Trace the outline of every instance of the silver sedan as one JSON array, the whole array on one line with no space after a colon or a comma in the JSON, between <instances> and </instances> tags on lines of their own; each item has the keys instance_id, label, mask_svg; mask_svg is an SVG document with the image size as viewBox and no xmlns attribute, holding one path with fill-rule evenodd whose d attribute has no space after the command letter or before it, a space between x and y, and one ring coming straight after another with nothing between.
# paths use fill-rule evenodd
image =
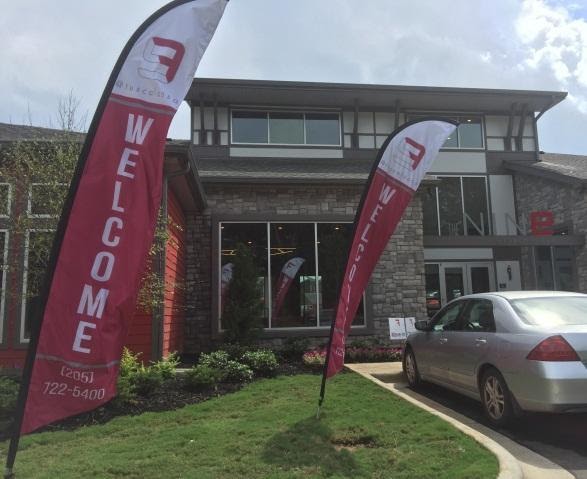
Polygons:
<instances>
[{"instance_id":1,"label":"silver sedan","mask_svg":"<svg viewBox=\"0 0 587 479\"><path fill-rule=\"evenodd\" d=\"M464 296L449 303L430 320L416 322L416 332L409 335L404 349L403 367L410 386L417 387L422 380L435 383L481 401L485 414L493 424L502 425L523 411L560 412L587 412L587 294L544 291L523 291L486 293Z\"/></svg>"}]
</instances>

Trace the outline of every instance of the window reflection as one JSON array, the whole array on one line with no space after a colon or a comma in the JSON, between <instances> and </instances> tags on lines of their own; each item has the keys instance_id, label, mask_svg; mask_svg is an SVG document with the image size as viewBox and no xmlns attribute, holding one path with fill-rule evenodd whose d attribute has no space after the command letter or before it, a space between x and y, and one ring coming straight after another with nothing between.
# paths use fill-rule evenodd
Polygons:
<instances>
[{"instance_id":1,"label":"window reflection","mask_svg":"<svg viewBox=\"0 0 587 479\"><path fill-rule=\"evenodd\" d=\"M446 236L463 235L464 231L462 204L461 186L459 177L445 177L438 188L441 235Z\"/></svg>"},{"instance_id":2,"label":"window reflection","mask_svg":"<svg viewBox=\"0 0 587 479\"><path fill-rule=\"evenodd\" d=\"M318 247L320 282L320 326L329 326L335 316L340 286L343 276L349 244L352 238L353 224L318 224ZM352 325L361 325L365 324L363 299L362 299Z\"/></svg>"},{"instance_id":3,"label":"window reflection","mask_svg":"<svg viewBox=\"0 0 587 479\"><path fill-rule=\"evenodd\" d=\"M264 305L263 323L264 327L268 327L269 309L267 300L268 296L267 265L267 231L265 223L224 223L220 224L221 232L220 277L219 309L221 317L224 301L224 297L222 292L226 293L231 276L231 266L236 252L236 248L239 243L247 245L251 251L256 265L262 276L257 278L262 294L262 301Z\"/></svg>"},{"instance_id":4,"label":"window reflection","mask_svg":"<svg viewBox=\"0 0 587 479\"><path fill-rule=\"evenodd\" d=\"M316 279L315 274L316 269L314 245L314 225L310 223L270 223L271 261L271 278L273 301L276 310L272 313L271 324L272 328L313 326L317 325Z\"/></svg>"},{"instance_id":5,"label":"window reflection","mask_svg":"<svg viewBox=\"0 0 587 479\"><path fill-rule=\"evenodd\" d=\"M221 249L219 271L219 313L221 318L223 301L232 272L232 264L237 243L243 243L250 247L257 265L263 276L257 279L263 287L263 300L265 307L264 328L329 327L335 314L340 285L346 264L346 256L353 228L349 223L225 223L220 223ZM364 303L362 299L352 325L365 325ZM266 233L269 226L269 239Z\"/></svg>"}]
</instances>

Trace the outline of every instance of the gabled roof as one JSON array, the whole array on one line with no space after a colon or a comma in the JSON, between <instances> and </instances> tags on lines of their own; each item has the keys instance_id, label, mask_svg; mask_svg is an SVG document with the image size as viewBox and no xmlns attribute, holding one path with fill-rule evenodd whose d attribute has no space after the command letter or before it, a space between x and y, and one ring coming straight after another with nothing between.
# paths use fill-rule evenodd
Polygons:
<instances>
[{"instance_id":1,"label":"gabled roof","mask_svg":"<svg viewBox=\"0 0 587 479\"><path fill-rule=\"evenodd\" d=\"M369 159L302 158L232 158L228 159L199 157L196 161L199 177L204 184L218 183L249 184L296 184L331 185L364 185L370 174L375 158ZM427 176L423 180L423 186L437 184L437 179Z\"/></svg>"},{"instance_id":2,"label":"gabled roof","mask_svg":"<svg viewBox=\"0 0 587 479\"><path fill-rule=\"evenodd\" d=\"M17 125L4 123L0 123L0 142L10 142L21 141L40 140L44 141L53 140L63 140L66 134L68 140L73 138L81 142L85 137L85 133L75 132L64 132L63 130L25 125Z\"/></svg>"},{"instance_id":3,"label":"gabled roof","mask_svg":"<svg viewBox=\"0 0 587 479\"><path fill-rule=\"evenodd\" d=\"M358 160L299 158L248 158L244 159L232 158L228 159L212 158L198 158L197 163L199 175L204 183L248 182L261 183L364 183L368 176L373 164L371 160Z\"/></svg>"},{"instance_id":4,"label":"gabled roof","mask_svg":"<svg viewBox=\"0 0 587 479\"><path fill-rule=\"evenodd\" d=\"M504 162L504 166L511 170L526 174L545 178L562 183L568 184L579 185L587 184L587 156L566 154L548 153L541 153L539 156L540 161L536 162L526 162L510 160Z\"/></svg>"}]
</instances>

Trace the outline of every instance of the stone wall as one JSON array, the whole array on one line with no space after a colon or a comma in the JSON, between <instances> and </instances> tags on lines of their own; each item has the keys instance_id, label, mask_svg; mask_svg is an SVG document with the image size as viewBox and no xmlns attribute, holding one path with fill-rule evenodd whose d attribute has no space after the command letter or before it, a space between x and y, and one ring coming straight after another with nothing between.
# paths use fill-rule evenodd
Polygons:
<instances>
[{"instance_id":1,"label":"stone wall","mask_svg":"<svg viewBox=\"0 0 587 479\"><path fill-rule=\"evenodd\" d=\"M296 220L301 216L309 217L317 221L326 221L330 217L348 216L352 220L362 192L362 186L325 186L303 185L298 186L230 185L207 184L208 209L203 214L188 218L188 253L187 262L188 286L185 340L185 352L192 353L209 350L214 344L212 322L213 289L212 285L213 245L212 217L222 220L223 216L233 216L262 215L283 221ZM388 339L387 317L410 316L426 318L425 297L422 212L420 196L416 195L381 258L373 274L368 294L368 324L372 325L377 336ZM312 337L312 330L305 330L304 337ZM316 341L323 342L327 339L322 335Z\"/></svg>"},{"instance_id":2,"label":"stone wall","mask_svg":"<svg viewBox=\"0 0 587 479\"><path fill-rule=\"evenodd\" d=\"M516 200L517 220L520 225L529 221L530 212L543 210L552 211L556 225L566 224L570 226L570 233L583 234L587 231L587 199L584 191L579 187L531 176L516 174L514 178L514 188L516 192ZM533 257L531 247L523 247L522 252L522 279L524 289L536 289ZM575 249L576 281L578 291L587 292L587 248Z\"/></svg>"}]
</instances>

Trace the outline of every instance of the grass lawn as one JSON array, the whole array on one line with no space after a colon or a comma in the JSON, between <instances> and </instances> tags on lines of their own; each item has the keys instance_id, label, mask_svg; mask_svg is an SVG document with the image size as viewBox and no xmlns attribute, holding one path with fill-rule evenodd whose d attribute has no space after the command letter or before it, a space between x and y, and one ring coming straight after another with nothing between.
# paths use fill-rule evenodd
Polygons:
<instances>
[{"instance_id":1,"label":"grass lawn","mask_svg":"<svg viewBox=\"0 0 587 479\"><path fill-rule=\"evenodd\" d=\"M214 478L313 478L328 477L351 478L451 478L496 478L499 465L494 456L474 441L435 417L405 402L356 374L347 373L329 380L321 420L317 422L315 415L320 379L317 375L285 376L253 383L238 392L174 411L117 418L104 425L87 427L71 432L50 432L23 437L15 466L17 477L24 478ZM9 443L1 443L0 450L4 456Z\"/></svg>"}]
</instances>

